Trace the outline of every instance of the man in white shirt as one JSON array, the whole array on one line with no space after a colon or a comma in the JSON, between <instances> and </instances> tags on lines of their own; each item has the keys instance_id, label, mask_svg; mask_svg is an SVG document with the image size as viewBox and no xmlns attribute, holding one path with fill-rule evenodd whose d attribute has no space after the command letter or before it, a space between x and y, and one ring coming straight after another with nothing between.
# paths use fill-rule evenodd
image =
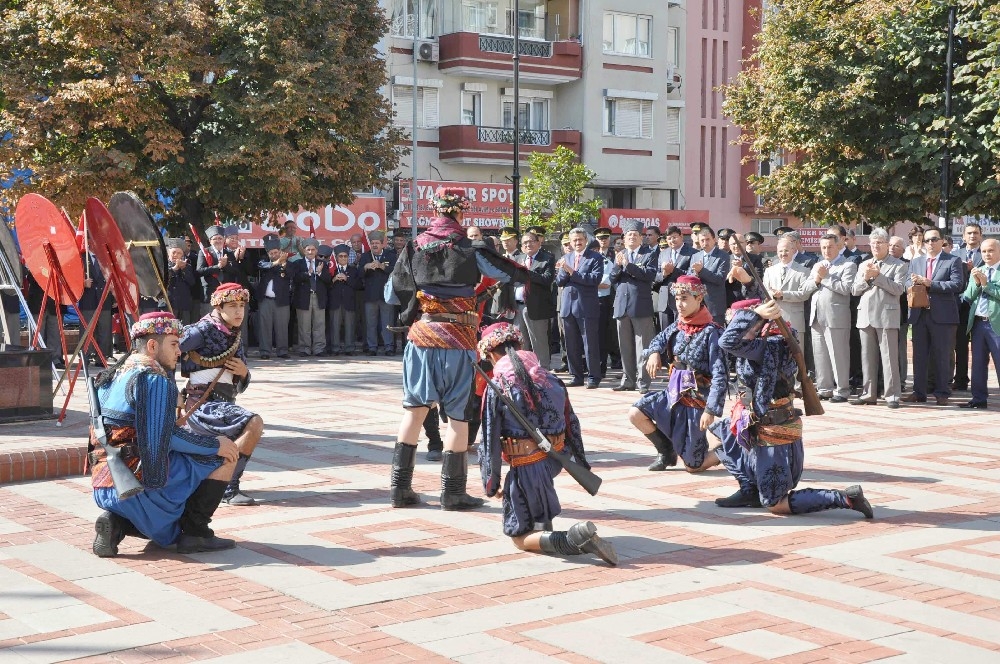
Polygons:
<instances>
[{"instance_id":1,"label":"man in white shirt","mask_svg":"<svg viewBox=\"0 0 1000 664\"><path fill-rule=\"evenodd\" d=\"M778 262L765 270L763 278L763 285L778 303L782 312L782 316L797 333L800 341L807 332L806 327L805 304L818 288L814 279L810 279L810 270L792 259L797 251L794 239L782 237L777 244L777 256Z\"/></svg>"}]
</instances>

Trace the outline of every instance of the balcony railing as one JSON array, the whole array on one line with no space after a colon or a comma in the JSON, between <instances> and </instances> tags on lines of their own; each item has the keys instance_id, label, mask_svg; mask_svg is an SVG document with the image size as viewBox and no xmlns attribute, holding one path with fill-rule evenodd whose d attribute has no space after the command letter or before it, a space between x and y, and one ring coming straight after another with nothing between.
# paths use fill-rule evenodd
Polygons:
<instances>
[{"instance_id":1,"label":"balcony railing","mask_svg":"<svg viewBox=\"0 0 1000 664\"><path fill-rule=\"evenodd\" d=\"M479 35L479 46L481 51L513 55L514 51L514 41L512 37L485 35ZM521 40L519 44L519 55L541 58L552 58L552 42Z\"/></svg>"},{"instance_id":2,"label":"balcony railing","mask_svg":"<svg viewBox=\"0 0 1000 664\"><path fill-rule=\"evenodd\" d=\"M508 128L479 126L478 131L478 141L484 143L513 144L515 136L514 129ZM551 144L551 132L547 130L537 130L521 129L519 133L521 145L538 146L547 146Z\"/></svg>"}]
</instances>

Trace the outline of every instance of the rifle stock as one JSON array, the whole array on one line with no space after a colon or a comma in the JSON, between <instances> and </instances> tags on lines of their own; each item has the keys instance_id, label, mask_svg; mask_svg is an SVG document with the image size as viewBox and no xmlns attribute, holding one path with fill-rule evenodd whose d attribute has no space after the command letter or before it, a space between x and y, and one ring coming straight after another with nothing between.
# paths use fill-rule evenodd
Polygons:
<instances>
[{"instance_id":1,"label":"rifle stock","mask_svg":"<svg viewBox=\"0 0 1000 664\"><path fill-rule=\"evenodd\" d=\"M517 408L513 402L502 390L482 369L476 362L471 361L475 370L498 395L521 425L525 428L538 447L545 452L548 457L558 462L574 480L592 496L597 495L602 479L591 471L574 461L567 455L561 454L553 449L549 440L535 427L526 418Z\"/></svg>"},{"instance_id":2,"label":"rifle stock","mask_svg":"<svg viewBox=\"0 0 1000 664\"><path fill-rule=\"evenodd\" d=\"M792 333L788 323L780 317L774 321L787 344L798 369L799 378L801 386L804 411L807 416L824 414L824 409L814 384L808 374L802 349ZM735 234L731 237L741 252L741 260L747 272L752 278L765 299L769 301L774 299L764 286L759 275L750 262L742 258L746 253L746 248Z\"/></svg>"},{"instance_id":3,"label":"rifle stock","mask_svg":"<svg viewBox=\"0 0 1000 664\"><path fill-rule=\"evenodd\" d=\"M85 360L82 366L88 394L91 426L94 433L94 437L105 453L108 466L116 492L122 501L142 492L144 488L121 457L121 449L108 444L106 431L94 380L89 371L88 364Z\"/></svg>"}]
</instances>

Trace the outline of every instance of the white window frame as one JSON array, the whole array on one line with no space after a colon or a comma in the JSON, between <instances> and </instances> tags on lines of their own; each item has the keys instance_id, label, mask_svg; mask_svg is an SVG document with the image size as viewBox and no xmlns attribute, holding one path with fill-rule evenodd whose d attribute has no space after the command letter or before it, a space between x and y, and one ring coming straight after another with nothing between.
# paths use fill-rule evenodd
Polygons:
<instances>
[{"instance_id":1,"label":"white window frame","mask_svg":"<svg viewBox=\"0 0 1000 664\"><path fill-rule=\"evenodd\" d=\"M617 91L607 90L605 97L602 125L603 135L608 137L627 138L646 140L653 139L653 102L657 95L619 95L614 93ZM638 113L638 133L623 133L625 123L618 118L621 114L629 111Z\"/></svg>"},{"instance_id":2,"label":"white window frame","mask_svg":"<svg viewBox=\"0 0 1000 664\"><path fill-rule=\"evenodd\" d=\"M389 17L389 30L390 36L413 39L416 26L416 18L415 11L418 0L390 0L387 13ZM434 37L436 31L437 9L438 0L420 0L420 39L430 39Z\"/></svg>"},{"instance_id":3,"label":"white window frame","mask_svg":"<svg viewBox=\"0 0 1000 664\"><path fill-rule=\"evenodd\" d=\"M604 54L610 55L630 57L652 58L653 17L649 15L620 12L605 11L602 26L603 42L602 49ZM615 47L618 42L618 26L630 21L634 22L633 42L631 46L626 46L620 50ZM640 25L642 21L646 22L647 28L644 43L640 34ZM607 33L609 19L611 33L609 42Z\"/></svg>"},{"instance_id":4,"label":"white window frame","mask_svg":"<svg viewBox=\"0 0 1000 664\"><path fill-rule=\"evenodd\" d=\"M467 126L482 126L482 113L483 95L482 91L472 90L463 90L461 94L460 123ZM472 122L466 122L467 100L471 100L472 106Z\"/></svg>"},{"instance_id":5,"label":"white window frame","mask_svg":"<svg viewBox=\"0 0 1000 664\"><path fill-rule=\"evenodd\" d=\"M437 129L440 125L440 91L437 86L428 86L418 83L417 88L418 118L418 129ZM412 110L413 86L397 82L392 85L392 101L395 126L408 128L412 127ZM407 105L400 110L400 103L404 103Z\"/></svg>"},{"instance_id":6,"label":"white window frame","mask_svg":"<svg viewBox=\"0 0 1000 664\"><path fill-rule=\"evenodd\" d=\"M519 104L528 106L528 124L522 123L519 129L534 131L549 131L551 118L551 97L545 96L527 96L519 93ZM501 99L500 110L500 127L513 130L513 115L510 116L510 123L506 121L505 107L509 104L513 110L513 96L503 95ZM542 110L536 114L536 108Z\"/></svg>"}]
</instances>

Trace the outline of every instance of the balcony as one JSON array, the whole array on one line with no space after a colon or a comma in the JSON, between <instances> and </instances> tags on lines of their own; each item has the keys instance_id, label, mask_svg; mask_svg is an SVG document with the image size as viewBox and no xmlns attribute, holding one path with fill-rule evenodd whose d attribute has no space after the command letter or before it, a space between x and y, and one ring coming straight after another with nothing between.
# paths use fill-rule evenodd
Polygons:
<instances>
[{"instance_id":1,"label":"balcony","mask_svg":"<svg viewBox=\"0 0 1000 664\"><path fill-rule=\"evenodd\" d=\"M439 133L439 157L442 162L461 164L494 164L505 165L513 163L513 152L514 130L510 128L467 125L440 126ZM533 152L551 153L560 145L569 148L580 156L582 147L582 136L580 131L567 129L553 130L535 130L521 129L520 134L520 154L522 162L526 162L529 154Z\"/></svg>"},{"instance_id":2,"label":"balcony","mask_svg":"<svg viewBox=\"0 0 1000 664\"><path fill-rule=\"evenodd\" d=\"M440 71L463 76L510 80L513 74L513 37L503 35L483 34L472 32L455 32L439 37L440 59L438 65ZM537 39L521 39L519 43L520 65L520 78L523 83L545 84L549 85L566 83L580 79L582 75L582 45L575 41L548 41Z\"/></svg>"}]
</instances>

